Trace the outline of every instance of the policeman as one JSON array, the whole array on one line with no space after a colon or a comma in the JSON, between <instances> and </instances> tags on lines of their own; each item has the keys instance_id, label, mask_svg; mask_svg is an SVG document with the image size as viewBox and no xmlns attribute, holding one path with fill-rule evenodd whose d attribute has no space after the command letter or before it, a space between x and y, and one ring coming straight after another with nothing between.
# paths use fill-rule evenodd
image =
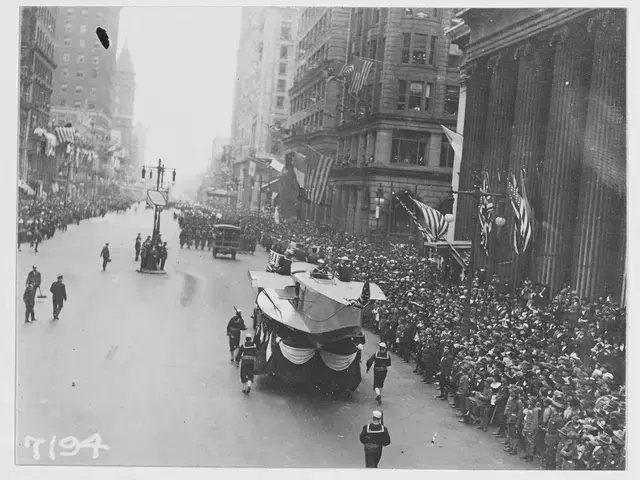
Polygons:
<instances>
[{"instance_id":1,"label":"policeman","mask_svg":"<svg viewBox=\"0 0 640 480\"><path fill-rule=\"evenodd\" d=\"M382 403L381 397L381 393L387 374L387 370L391 363L390 356L385 343L382 341L379 345L379 350L370 357L366 362L367 372L368 373L372 365L374 365L374 383L373 388L376 393L376 397L375 399L379 405Z\"/></svg>"},{"instance_id":2,"label":"policeman","mask_svg":"<svg viewBox=\"0 0 640 480\"><path fill-rule=\"evenodd\" d=\"M241 345L235 358L236 362L236 368L240 363L240 376L243 387L242 391L249 396L254 376L254 366L257 354L257 349L254 343L253 343L251 334L246 334L244 345Z\"/></svg>"},{"instance_id":3,"label":"policeman","mask_svg":"<svg viewBox=\"0 0 640 480\"><path fill-rule=\"evenodd\" d=\"M111 262L110 261L109 243L105 243L105 245L102 249L100 254L100 258L101 256L103 260L102 266L104 272L105 271L107 263Z\"/></svg>"},{"instance_id":4,"label":"policeman","mask_svg":"<svg viewBox=\"0 0 640 480\"><path fill-rule=\"evenodd\" d=\"M229 338L230 360L233 364L234 361L234 351L239 347L240 337L240 332L247 329L242 318L242 313L240 309L236 309L236 315L229 320L227 327L227 335Z\"/></svg>"},{"instance_id":5,"label":"policeman","mask_svg":"<svg viewBox=\"0 0 640 480\"><path fill-rule=\"evenodd\" d=\"M381 458L383 447L390 445L390 436L387 428L382 423L382 413L379 411L373 411L373 415L372 422L364 426L360 435L360 442L364 445L365 459L365 464L366 468L377 468Z\"/></svg>"}]
</instances>

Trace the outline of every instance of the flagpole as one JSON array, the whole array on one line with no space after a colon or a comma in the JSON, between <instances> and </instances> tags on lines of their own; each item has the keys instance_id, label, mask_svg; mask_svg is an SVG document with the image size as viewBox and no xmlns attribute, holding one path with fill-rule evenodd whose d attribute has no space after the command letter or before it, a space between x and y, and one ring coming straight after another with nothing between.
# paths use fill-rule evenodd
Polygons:
<instances>
[{"instance_id":1,"label":"flagpole","mask_svg":"<svg viewBox=\"0 0 640 480\"><path fill-rule=\"evenodd\" d=\"M352 8L349 8L349 18L347 36L347 40L345 50L345 64L349 63L349 57L351 42L351 37L352 13ZM346 109L345 100L346 102L347 83L343 81L342 88L343 86L342 99L341 103L343 106L343 110L342 108L340 122L341 124L345 122L345 114L344 110Z\"/></svg>"}]
</instances>

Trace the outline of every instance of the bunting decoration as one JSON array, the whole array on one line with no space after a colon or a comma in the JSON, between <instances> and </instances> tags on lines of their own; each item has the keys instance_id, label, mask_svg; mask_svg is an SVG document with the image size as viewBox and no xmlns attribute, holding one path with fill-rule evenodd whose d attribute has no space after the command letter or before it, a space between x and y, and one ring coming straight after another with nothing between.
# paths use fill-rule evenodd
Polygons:
<instances>
[{"instance_id":1,"label":"bunting decoration","mask_svg":"<svg viewBox=\"0 0 640 480\"><path fill-rule=\"evenodd\" d=\"M305 157L307 161L307 173L305 176L305 184L307 192L307 197L309 201L316 204L320 204L323 200L329 175L334 163L334 159L319 152L307 145L308 153Z\"/></svg>"},{"instance_id":2,"label":"bunting decoration","mask_svg":"<svg viewBox=\"0 0 640 480\"><path fill-rule=\"evenodd\" d=\"M425 221L426 228L432 238L430 241L435 242L440 241L445 238L448 229L448 225L443 214L437 210L413 198L411 198L421 212Z\"/></svg>"},{"instance_id":3,"label":"bunting decoration","mask_svg":"<svg viewBox=\"0 0 640 480\"><path fill-rule=\"evenodd\" d=\"M373 65L373 61L359 58L355 58L353 66L355 70L351 79L351 83L350 87L348 91L350 95L356 95L361 91L364 86L366 82L370 72Z\"/></svg>"}]
</instances>

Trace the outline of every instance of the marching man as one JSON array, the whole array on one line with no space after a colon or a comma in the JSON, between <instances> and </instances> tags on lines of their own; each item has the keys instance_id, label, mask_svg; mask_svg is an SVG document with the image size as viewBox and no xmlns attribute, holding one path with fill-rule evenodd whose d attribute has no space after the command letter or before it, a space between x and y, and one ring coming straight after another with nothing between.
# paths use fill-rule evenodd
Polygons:
<instances>
[{"instance_id":1,"label":"marching man","mask_svg":"<svg viewBox=\"0 0 640 480\"><path fill-rule=\"evenodd\" d=\"M103 260L102 267L103 271L105 271L107 265L110 261L109 243L105 243L105 245L102 249L100 255L100 256Z\"/></svg>"},{"instance_id":2,"label":"marching man","mask_svg":"<svg viewBox=\"0 0 640 480\"><path fill-rule=\"evenodd\" d=\"M247 330L247 329L242 318L242 313L240 309L236 309L236 315L231 318L227 326L227 335L229 338L230 360L233 364L234 361L234 351L239 347L241 331Z\"/></svg>"},{"instance_id":3,"label":"marching man","mask_svg":"<svg viewBox=\"0 0 640 480\"><path fill-rule=\"evenodd\" d=\"M251 390L251 386L254 378L254 365L257 354L257 349L254 343L253 343L251 334L246 334L245 343L239 349L235 359L237 368L240 364L240 376L243 387L242 392L249 395Z\"/></svg>"},{"instance_id":4,"label":"marching man","mask_svg":"<svg viewBox=\"0 0 640 480\"><path fill-rule=\"evenodd\" d=\"M368 373L372 365L374 365L374 382L373 387L377 397L375 398L379 405L382 403L382 398L381 393L387 374L387 370L391 363L390 356L385 343L381 342L379 345L379 350L370 357L366 362L367 372Z\"/></svg>"},{"instance_id":5,"label":"marching man","mask_svg":"<svg viewBox=\"0 0 640 480\"><path fill-rule=\"evenodd\" d=\"M383 447L390 445L390 436L388 430L382 423L382 413L379 411L373 411L372 422L364 426L360 435L360 442L364 445L365 459L365 464L366 468L377 468L382 454Z\"/></svg>"}]
</instances>

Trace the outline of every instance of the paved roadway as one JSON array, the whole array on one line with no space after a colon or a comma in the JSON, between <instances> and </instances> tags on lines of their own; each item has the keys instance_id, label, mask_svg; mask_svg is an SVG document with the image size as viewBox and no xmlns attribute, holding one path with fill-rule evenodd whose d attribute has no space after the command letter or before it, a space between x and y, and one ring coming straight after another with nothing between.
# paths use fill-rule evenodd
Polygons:
<instances>
[{"instance_id":1,"label":"paved roadway","mask_svg":"<svg viewBox=\"0 0 640 480\"><path fill-rule=\"evenodd\" d=\"M235 305L248 314L254 304L246 270L264 268L266 253L213 260L210 253L178 249L177 240L178 227L170 212L163 213L163 233L170 246L167 277L136 274L132 248L137 231L145 237L153 220L151 210L136 212L85 221L43 243L38 254L26 247L18 255L17 464L156 466L363 467L364 458L357 435L375 407L371 376L366 377L351 400L313 395L278 386L268 379L258 378L250 398L242 394L238 371L230 365L225 328ZM434 399L435 389L419 382L410 365L394 360L387 382L384 409L393 444L384 450L381 468L494 469L533 468L503 452L495 437L459 423L451 408ZM35 324L24 324L24 308L21 298L27 273L35 262L39 266L48 298L37 302ZM58 273L64 274L69 298L57 322L52 322L51 297L47 289ZM81 448L75 455L72 438L59 445L65 436L84 441L97 433L110 450L100 450L96 460L89 448ZM100 248L109 240L113 259L106 272L101 272ZM34 448L25 446L26 435L41 442L39 460L34 460ZM375 349L375 338L368 334L365 355ZM438 435L434 446L430 442L436 431Z\"/></svg>"}]
</instances>

